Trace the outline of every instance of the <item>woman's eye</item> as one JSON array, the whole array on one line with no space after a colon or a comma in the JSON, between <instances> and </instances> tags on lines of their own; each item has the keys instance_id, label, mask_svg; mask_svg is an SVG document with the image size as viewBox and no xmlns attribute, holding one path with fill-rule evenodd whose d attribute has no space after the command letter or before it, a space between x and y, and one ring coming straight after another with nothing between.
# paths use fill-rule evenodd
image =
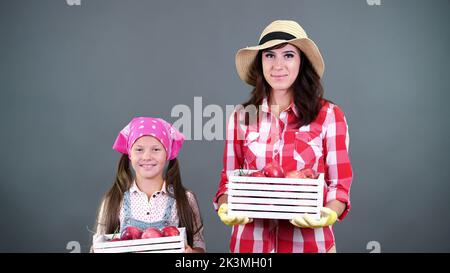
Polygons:
<instances>
[{"instance_id":1,"label":"woman's eye","mask_svg":"<svg viewBox=\"0 0 450 273\"><path fill-rule=\"evenodd\" d=\"M290 53L289 53L284 56L287 58L293 58L294 56L294 54Z\"/></svg>"},{"instance_id":2,"label":"woman's eye","mask_svg":"<svg viewBox=\"0 0 450 273\"><path fill-rule=\"evenodd\" d=\"M272 58L275 56L271 53L266 53L265 56L267 58Z\"/></svg>"}]
</instances>

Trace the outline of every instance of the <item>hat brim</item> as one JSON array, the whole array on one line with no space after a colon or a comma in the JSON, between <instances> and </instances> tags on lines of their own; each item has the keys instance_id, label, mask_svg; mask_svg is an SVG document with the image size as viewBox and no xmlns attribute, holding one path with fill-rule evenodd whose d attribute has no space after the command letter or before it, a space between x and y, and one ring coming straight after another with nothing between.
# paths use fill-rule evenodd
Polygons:
<instances>
[{"instance_id":1,"label":"hat brim","mask_svg":"<svg viewBox=\"0 0 450 273\"><path fill-rule=\"evenodd\" d=\"M323 76L325 65L321 54L317 46L311 39L307 38L296 38L298 39L286 40L272 40L267 42L262 45L255 46L251 47L247 47L239 50L236 54L235 60L236 66L237 71L240 78L245 82L253 86L257 85L254 80L250 79L248 73L253 62L259 51L265 49L284 43L288 43L293 45L300 49L307 57L316 71L320 78Z\"/></svg>"}]
</instances>

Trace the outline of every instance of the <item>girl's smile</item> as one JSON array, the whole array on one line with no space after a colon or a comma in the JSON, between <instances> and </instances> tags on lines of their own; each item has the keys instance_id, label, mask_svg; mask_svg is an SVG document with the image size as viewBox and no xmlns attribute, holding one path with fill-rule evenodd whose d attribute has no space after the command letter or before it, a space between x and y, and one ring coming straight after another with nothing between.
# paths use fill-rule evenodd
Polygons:
<instances>
[{"instance_id":1,"label":"girl's smile","mask_svg":"<svg viewBox=\"0 0 450 273\"><path fill-rule=\"evenodd\" d=\"M154 167L158 165L156 164L150 164L146 163L144 164L140 164L138 165L146 170L150 170Z\"/></svg>"}]
</instances>

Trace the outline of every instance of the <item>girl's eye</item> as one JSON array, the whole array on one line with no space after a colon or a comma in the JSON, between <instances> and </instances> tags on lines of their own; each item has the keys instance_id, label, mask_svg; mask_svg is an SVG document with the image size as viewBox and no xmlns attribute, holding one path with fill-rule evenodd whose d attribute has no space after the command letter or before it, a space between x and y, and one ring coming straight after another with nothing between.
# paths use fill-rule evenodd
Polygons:
<instances>
[{"instance_id":1,"label":"girl's eye","mask_svg":"<svg viewBox=\"0 0 450 273\"><path fill-rule=\"evenodd\" d=\"M273 58L274 56L274 54L270 53L265 53L264 57L265 56L267 58Z\"/></svg>"},{"instance_id":2,"label":"girl's eye","mask_svg":"<svg viewBox=\"0 0 450 273\"><path fill-rule=\"evenodd\" d=\"M158 148L155 148L152 150L156 151L160 151L162 149Z\"/></svg>"},{"instance_id":3,"label":"girl's eye","mask_svg":"<svg viewBox=\"0 0 450 273\"><path fill-rule=\"evenodd\" d=\"M135 151L140 152L144 149L139 148L136 148Z\"/></svg>"}]
</instances>

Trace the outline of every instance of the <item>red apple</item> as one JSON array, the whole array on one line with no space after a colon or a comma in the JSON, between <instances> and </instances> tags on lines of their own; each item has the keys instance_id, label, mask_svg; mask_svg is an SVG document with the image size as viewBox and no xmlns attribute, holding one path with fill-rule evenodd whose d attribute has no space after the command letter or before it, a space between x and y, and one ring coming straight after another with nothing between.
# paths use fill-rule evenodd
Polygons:
<instances>
[{"instance_id":1,"label":"red apple","mask_svg":"<svg viewBox=\"0 0 450 273\"><path fill-rule=\"evenodd\" d=\"M300 171L306 176L306 178L316 179L318 176L315 171L309 168L307 168Z\"/></svg>"},{"instance_id":2,"label":"red apple","mask_svg":"<svg viewBox=\"0 0 450 273\"><path fill-rule=\"evenodd\" d=\"M252 177L265 177L264 173L261 171L257 171L252 173L249 175Z\"/></svg>"},{"instance_id":3,"label":"red apple","mask_svg":"<svg viewBox=\"0 0 450 273\"><path fill-rule=\"evenodd\" d=\"M308 168L297 171L299 170L294 170L287 173L286 176L288 178L304 178L302 179L308 178L313 179L317 179L318 175L315 171L309 168Z\"/></svg>"},{"instance_id":4,"label":"red apple","mask_svg":"<svg viewBox=\"0 0 450 273\"><path fill-rule=\"evenodd\" d=\"M286 174L286 178L300 178L302 179L307 178L305 174L302 171L294 170L292 171L291 171Z\"/></svg>"},{"instance_id":5,"label":"red apple","mask_svg":"<svg viewBox=\"0 0 450 273\"><path fill-rule=\"evenodd\" d=\"M263 168L263 172L266 177L270 177L281 178L285 177L284 172L280 165L274 161L274 162L268 164Z\"/></svg>"},{"instance_id":6,"label":"red apple","mask_svg":"<svg viewBox=\"0 0 450 273\"><path fill-rule=\"evenodd\" d=\"M163 237L163 236L162 232L158 229L153 227L148 227L150 228L145 229L143 233L142 234L141 238L143 239L154 238Z\"/></svg>"},{"instance_id":7,"label":"red apple","mask_svg":"<svg viewBox=\"0 0 450 273\"><path fill-rule=\"evenodd\" d=\"M132 226L127 226L122 232L120 238L122 240L129 240L140 239L142 234L142 230L136 227Z\"/></svg>"},{"instance_id":8,"label":"red apple","mask_svg":"<svg viewBox=\"0 0 450 273\"><path fill-rule=\"evenodd\" d=\"M170 236L178 236L180 233L177 227L173 226L167 226L162 229L162 232L163 236L167 237Z\"/></svg>"}]
</instances>

